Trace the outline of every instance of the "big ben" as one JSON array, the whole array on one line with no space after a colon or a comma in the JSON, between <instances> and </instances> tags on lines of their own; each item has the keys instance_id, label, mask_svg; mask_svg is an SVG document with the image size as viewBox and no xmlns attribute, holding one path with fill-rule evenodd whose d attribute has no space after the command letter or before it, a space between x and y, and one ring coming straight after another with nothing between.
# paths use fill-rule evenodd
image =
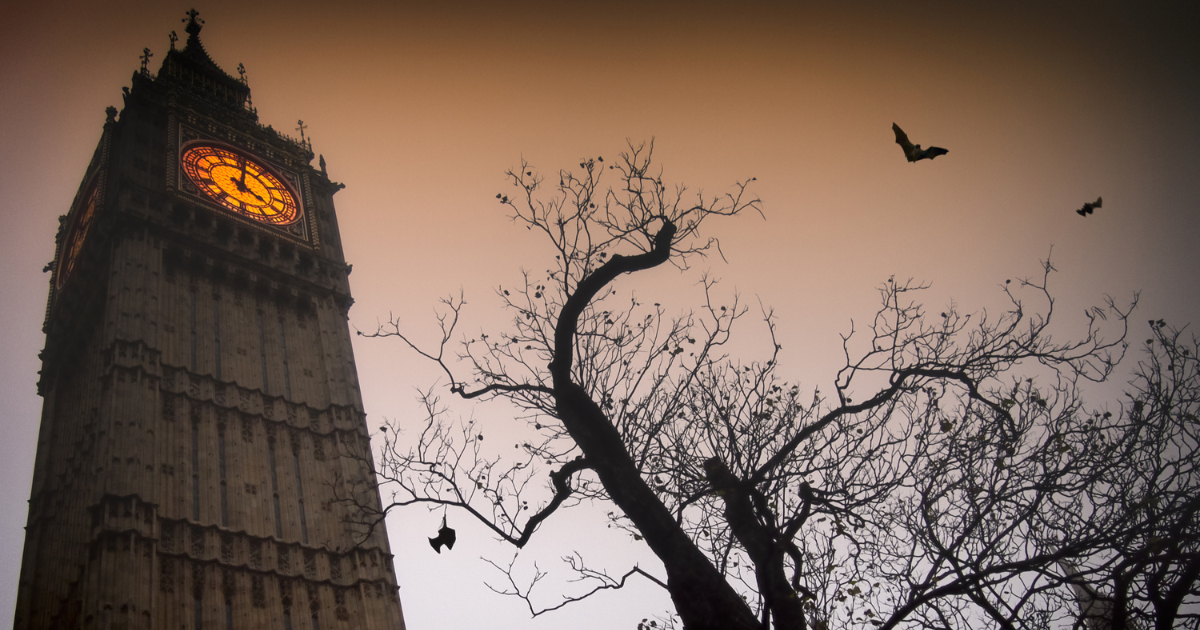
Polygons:
<instances>
[{"instance_id":1,"label":"big ben","mask_svg":"<svg viewBox=\"0 0 1200 630\"><path fill-rule=\"evenodd\" d=\"M315 169L310 143L259 124L245 76L233 77L213 62L199 40L203 21L192 10L186 19L186 41L177 49L175 35L156 75L150 72L148 50L119 111L109 107L101 138L56 240L39 389L43 403L15 619L17 629L403 629L404 623L385 529L362 526L362 508L380 505L347 321L352 302L333 198L341 186L329 179L323 158Z\"/></svg>"}]
</instances>

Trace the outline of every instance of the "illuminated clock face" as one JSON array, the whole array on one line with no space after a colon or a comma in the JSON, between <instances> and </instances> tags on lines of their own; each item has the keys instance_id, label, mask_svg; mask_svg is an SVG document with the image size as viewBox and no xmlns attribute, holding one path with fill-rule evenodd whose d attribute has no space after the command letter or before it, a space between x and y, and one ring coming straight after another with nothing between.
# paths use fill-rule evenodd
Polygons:
<instances>
[{"instance_id":1,"label":"illuminated clock face","mask_svg":"<svg viewBox=\"0 0 1200 630\"><path fill-rule=\"evenodd\" d=\"M181 157L182 168L187 178L209 198L228 210L263 223L274 225L287 225L299 220L299 211L295 198L283 182L265 167L244 154L222 146L206 144L195 144L185 149Z\"/></svg>"},{"instance_id":2,"label":"illuminated clock face","mask_svg":"<svg viewBox=\"0 0 1200 630\"><path fill-rule=\"evenodd\" d=\"M56 287L61 288L69 275L77 264L78 256L93 220L95 212L99 187L93 183L85 194L82 204L77 210L63 247L56 273Z\"/></svg>"}]
</instances>

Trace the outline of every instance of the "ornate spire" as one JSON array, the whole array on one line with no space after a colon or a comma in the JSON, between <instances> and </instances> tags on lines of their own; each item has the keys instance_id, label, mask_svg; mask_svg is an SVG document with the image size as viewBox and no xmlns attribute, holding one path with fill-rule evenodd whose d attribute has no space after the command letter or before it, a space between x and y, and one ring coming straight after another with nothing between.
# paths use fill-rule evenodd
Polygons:
<instances>
[{"instance_id":1,"label":"ornate spire","mask_svg":"<svg viewBox=\"0 0 1200 630\"><path fill-rule=\"evenodd\" d=\"M227 76L208 55L199 39L204 20L198 17L198 12L193 8L186 13L187 17L181 21L186 22L185 31L189 36L183 50L183 54L193 60L218 72L222 75Z\"/></svg>"},{"instance_id":2,"label":"ornate spire","mask_svg":"<svg viewBox=\"0 0 1200 630\"><path fill-rule=\"evenodd\" d=\"M143 53L140 58L141 60L141 74L149 76L148 65L149 60L153 55L149 48L144 48Z\"/></svg>"},{"instance_id":3,"label":"ornate spire","mask_svg":"<svg viewBox=\"0 0 1200 630\"><path fill-rule=\"evenodd\" d=\"M204 23L204 21L198 17L198 12L193 7L185 14L189 17L180 20L187 23L185 30L189 35L189 39L188 44L190 45L193 40L198 38L198 35Z\"/></svg>"},{"instance_id":4,"label":"ornate spire","mask_svg":"<svg viewBox=\"0 0 1200 630\"><path fill-rule=\"evenodd\" d=\"M253 111L249 103L249 88L244 79L240 80L231 76L220 68L207 53L199 38L204 22L195 9L190 9L182 20L185 24L187 39L181 50L174 48L176 38L172 32L172 48L166 56L158 77L159 81L198 96L210 102L225 104L234 109L245 111L253 115Z\"/></svg>"}]
</instances>

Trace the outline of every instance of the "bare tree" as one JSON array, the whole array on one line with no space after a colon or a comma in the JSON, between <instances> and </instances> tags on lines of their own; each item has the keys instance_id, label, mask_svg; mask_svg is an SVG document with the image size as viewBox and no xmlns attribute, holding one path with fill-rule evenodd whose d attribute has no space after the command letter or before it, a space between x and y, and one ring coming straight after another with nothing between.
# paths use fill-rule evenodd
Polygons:
<instances>
[{"instance_id":1,"label":"bare tree","mask_svg":"<svg viewBox=\"0 0 1200 630\"><path fill-rule=\"evenodd\" d=\"M978 615L1000 628L1049 627L1057 623L1090 628L1195 628L1200 620L1200 560L1196 522L1200 481L1197 477L1200 385L1195 343L1160 321L1150 323L1153 337L1147 341L1147 360L1138 364L1126 404L1115 410L1084 411L1075 381L1057 372L1055 380L1013 379L1010 390L998 389L991 396L1005 413L962 405L934 410L937 423L923 438L929 442L927 458L913 478L912 492L897 495L885 511L885 527L878 529L871 556L896 602L880 627L898 627L913 619L935 627L968 627L970 615ZM998 434L995 421L1014 430Z\"/></svg>"},{"instance_id":2,"label":"bare tree","mask_svg":"<svg viewBox=\"0 0 1200 630\"><path fill-rule=\"evenodd\" d=\"M1091 571L1109 590L1112 614L1107 627L1184 628L1200 628L1200 400L1200 345L1195 338L1159 320L1150 322L1151 337L1146 340L1146 358L1139 363L1118 422L1104 429L1108 442L1119 445L1111 451L1116 463L1107 467L1093 499L1105 520L1100 524L1113 542L1089 557Z\"/></svg>"},{"instance_id":3,"label":"bare tree","mask_svg":"<svg viewBox=\"0 0 1200 630\"><path fill-rule=\"evenodd\" d=\"M456 398L507 400L538 437L521 445L516 458L487 455L479 425L447 417L434 393L426 396L428 419L414 440L385 431L378 474L394 490L388 506L361 506L368 527L394 508L415 504L460 507L514 546L523 547L545 519L588 498L612 503L611 521L645 542L662 563L665 580L637 567L618 578L591 569L576 555L571 564L598 589L619 588L639 572L667 589L685 628L825 628L863 624L878 626L970 627L981 620L1003 627L1042 627L1062 618L1069 582L1120 566L1113 541L1149 523L1149 517L1119 516L1117 492L1135 492L1115 461L1134 445L1132 415L1084 413L1078 385L1107 379L1124 353L1130 306L1092 309L1077 340L1053 340L1049 262L1040 277L1003 285L1009 305L999 316L960 313L955 306L930 318L916 299L924 285L889 280L880 289L882 304L867 328L844 335L845 362L827 395L789 383L778 374L780 346L775 342L758 361L741 362L726 356L732 330L749 310L734 297L722 304L711 280L703 277L706 299L693 311L672 319L661 305L620 299L614 286L624 274L637 274L669 263L682 270L718 246L706 233L712 219L760 210L745 180L724 195L710 198L664 183L645 146L633 146L606 169L602 157L582 161L578 171L561 170L552 186L527 163L507 173L519 193L497 196L518 224L545 235L555 259L545 275L526 273L520 285L497 290L513 320L507 331L465 339L451 357L463 298L445 299L439 345L423 349L393 320L372 335L399 338L442 369ZM1180 585L1194 567L1181 555L1163 570L1167 546L1146 562ZM1194 531L1173 512L1155 527ZM1087 570L1069 575L1057 563L1074 559ZM507 592L530 599L510 571ZM763 324L774 340L774 317L766 311ZM1179 478L1181 503L1191 481Z\"/></svg>"}]
</instances>

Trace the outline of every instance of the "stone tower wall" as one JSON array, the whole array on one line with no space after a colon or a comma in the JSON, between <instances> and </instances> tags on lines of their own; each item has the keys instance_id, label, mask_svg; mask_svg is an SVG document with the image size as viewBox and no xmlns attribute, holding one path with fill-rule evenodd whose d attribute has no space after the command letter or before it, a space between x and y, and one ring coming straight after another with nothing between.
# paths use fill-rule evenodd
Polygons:
<instances>
[{"instance_id":1,"label":"stone tower wall","mask_svg":"<svg viewBox=\"0 0 1200 630\"><path fill-rule=\"evenodd\" d=\"M44 398L15 628L290 630L361 629L400 630L404 627L386 531L362 524L380 507L347 320L351 301L332 197L340 187L310 166L308 147L257 125L252 113L211 102L212 93L236 103L240 88L214 74L198 43L168 55L158 79L138 73L119 118L111 115L85 182L103 179L101 199L75 271L59 286L52 282L41 390ZM306 217L305 230L286 234L207 204L178 190L178 138L184 128L199 130L299 173ZM191 66L217 79L183 82Z\"/></svg>"}]
</instances>

